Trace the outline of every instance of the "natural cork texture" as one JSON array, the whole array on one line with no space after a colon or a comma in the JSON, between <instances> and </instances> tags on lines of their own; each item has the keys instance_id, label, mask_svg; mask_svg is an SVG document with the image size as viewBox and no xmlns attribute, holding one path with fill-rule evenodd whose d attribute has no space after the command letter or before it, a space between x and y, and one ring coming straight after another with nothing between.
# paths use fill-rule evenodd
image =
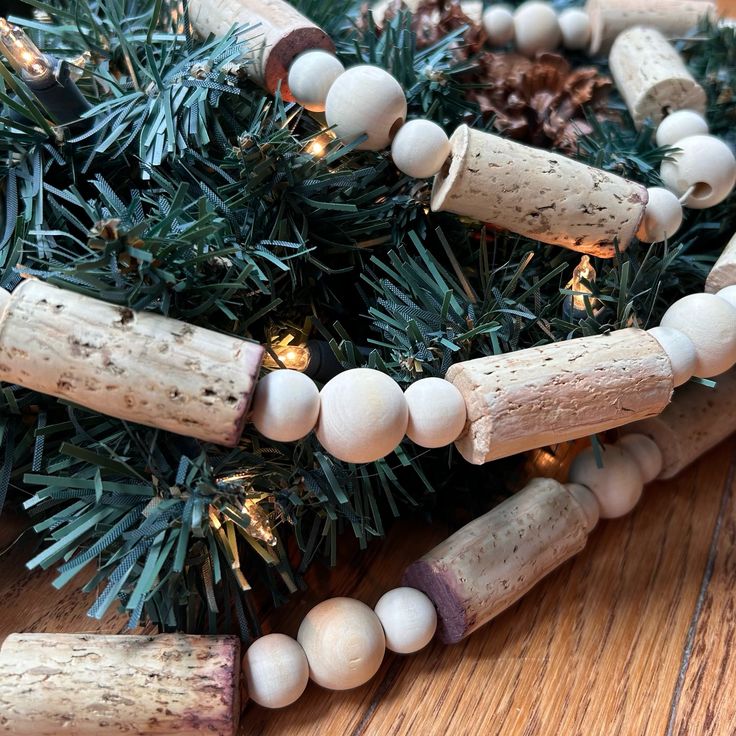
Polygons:
<instances>
[{"instance_id":1,"label":"natural cork texture","mask_svg":"<svg viewBox=\"0 0 736 736\"><path fill-rule=\"evenodd\" d=\"M736 285L736 234L734 234L711 270L706 280L705 291L711 293L716 293L727 286Z\"/></svg>"},{"instance_id":2,"label":"natural cork texture","mask_svg":"<svg viewBox=\"0 0 736 736\"><path fill-rule=\"evenodd\" d=\"M273 95L279 88L282 98L288 101L295 101L288 86L288 72L293 59L304 51L318 49L334 52L334 44L325 32L301 14L291 5L283 0L189 0L189 9L192 25L201 36L213 35L223 37L234 27L249 26L243 36L252 50L246 53L246 73Z\"/></svg>"},{"instance_id":3,"label":"natural cork texture","mask_svg":"<svg viewBox=\"0 0 736 736\"><path fill-rule=\"evenodd\" d=\"M643 330L628 327L608 334L573 339L500 355L480 358L452 365L446 376L460 391L465 400L468 414L467 430L456 442L457 449L468 462L479 464L528 450L587 436L658 414L667 406L673 392L673 378L670 360L658 342Z\"/></svg>"},{"instance_id":4,"label":"natural cork texture","mask_svg":"<svg viewBox=\"0 0 736 736\"><path fill-rule=\"evenodd\" d=\"M212 637L179 635L141 636L74 634L13 634L6 639L0 651L0 732L20 736L57 736L67 734L78 736L99 736L103 734L145 734L235 736L239 718L240 643L236 637Z\"/></svg>"},{"instance_id":5,"label":"natural cork texture","mask_svg":"<svg viewBox=\"0 0 736 736\"><path fill-rule=\"evenodd\" d=\"M422 590L434 603L438 613L438 636L446 643L458 642L513 604L545 576L584 547L589 533L597 521L597 508L590 492L581 486L567 488L555 480L538 478L533 480L521 491L505 501L491 511L468 524L407 568L403 577L402 584ZM590 497L583 505L576 499L584 494ZM591 517L590 507L596 509Z\"/></svg>"},{"instance_id":6,"label":"natural cork texture","mask_svg":"<svg viewBox=\"0 0 736 736\"><path fill-rule=\"evenodd\" d=\"M588 0L584 8L590 18L591 30L590 53L595 54L608 51L618 35L624 31L635 26L643 26L656 29L668 39L681 38L698 26L699 19L707 16L714 20L717 14L715 1L707 0Z\"/></svg>"},{"instance_id":7,"label":"natural cork texture","mask_svg":"<svg viewBox=\"0 0 736 736\"><path fill-rule=\"evenodd\" d=\"M104 414L227 446L234 446L240 438L263 355L262 346L154 314L116 306L33 279L23 283L13 292L0 317L0 379L79 404Z\"/></svg>"},{"instance_id":8,"label":"natural cork texture","mask_svg":"<svg viewBox=\"0 0 736 736\"><path fill-rule=\"evenodd\" d=\"M435 177L431 203L433 211L446 211L483 221L528 237L599 257L610 258L615 255L615 241L622 252L627 248L643 216L648 195L644 186L551 152L534 148L462 125L452 134L450 163Z\"/></svg>"},{"instance_id":9,"label":"natural cork texture","mask_svg":"<svg viewBox=\"0 0 736 736\"><path fill-rule=\"evenodd\" d=\"M715 389L695 383L689 383L677 389L673 401L660 416L625 426L623 433L640 433L649 436L659 446L663 459L663 467L658 477L663 480L671 478L722 441L736 430L736 369L717 376Z\"/></svg>"},{"instance_id":10,"label":"natural cork texture","mask_svg":"<svg viewBox=\"0 0 736 736\"><path fill-rule=\"evenodd\" d=\"M609 55L609 66L616 85L624 100L636 127L641 127L648 119L657 124L670 112L685 109L694 110L704 115L707 101L705 92L692 76L677 51L659 31L650 28L634 27L620 34L614 42Z\"/></svg>"}]
</instances>

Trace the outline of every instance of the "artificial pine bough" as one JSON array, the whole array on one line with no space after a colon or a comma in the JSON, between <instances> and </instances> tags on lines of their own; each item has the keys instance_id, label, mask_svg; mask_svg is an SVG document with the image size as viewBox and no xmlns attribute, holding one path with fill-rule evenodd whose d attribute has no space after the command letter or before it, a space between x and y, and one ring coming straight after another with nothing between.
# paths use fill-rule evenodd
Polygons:
<instances>
[{"instance_id":1,"label":"artificial pine bough","mask_svg":"<svg viewBox=\"0 0 736 736\"><path fill-rule=\"evenodd\" d=\"M429 184L400 175L385 155L339 145L303 108L268 95L248 80L245 52L258 43L258 27L235 28L225 37L202 40L191 36L186 7L164 0L26 1L25 16L14 18L42 50L69 61L90 107L80 122L57 128L27 85L2 64L0 285L11 291L22 278L34 277L134 310L150 310L203 327L265 343L277 367L284 353L269 348L316 338L329 344L342 367L365 365L385 371L404 385L421 376L442 376L454 362L631 326L655 324L668 305L682 294L697 291L736 223L734 196L709 211L690 210L675 240L650 246L636 242L611 260L594 260L597 279L582 282L590 292L581 315L563 308L578 255L446 213L429 214ZM385 519L420 503L449 505L463 519L467 500L479 508L506 490L447 450L421 451L409 444L378 463L350 466L326 455L312 436L296 444L272 443L247 426L238 447L230 449L127 423L6 384L1 396L0 506L22 502L46 542L30 565L59 569L58 587L85 569L87 591L99 592L89 614L100 618L116 602L129 613L131 627L148 620L167 630L235 630L248 639L259 626L252 590L270 590L277 603L303 585L302 572L320 554L335 563L338 534L351 531L362 545L384 533ZM605 61L546 55L520 73L516 90L513 74L497 71L509 60L483 50L478 27L451 3L426 2L416 13L389 13L382 31L350 1L302 0L293 4L328 32L345 66L363 62L386 67L407 92L409 115L433 119L449 133L462 121L479 130L503 129L528 142L554 144L581 161L653 186L659 184L659 164L671 149L657 148L650 126L636 130L615 94L604 104L584 86L605 87ZM680 44L695 76L708 92L710 129L728 140L736 120L735 29L708 25ZM436 11L441 19L430 34L423 20ZM558 116L578 104L572 126Z\"/></svg>"}]
</instances>

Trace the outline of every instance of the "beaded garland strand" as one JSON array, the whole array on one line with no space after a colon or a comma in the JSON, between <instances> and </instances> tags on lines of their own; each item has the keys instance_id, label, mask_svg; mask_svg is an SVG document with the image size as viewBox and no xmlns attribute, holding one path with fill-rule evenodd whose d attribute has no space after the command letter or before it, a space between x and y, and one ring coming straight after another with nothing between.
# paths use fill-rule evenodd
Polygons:
<instances>
[{"instance_id":1,"label":"beaded garland strand","mask_svg":"<svg viewBox=\"0 0 736 736\"><path fill-rule=\"evenodd\" d=\"M346 371L329 381L320 393L309 378L298 371L280 370L268 374L256 387L251 421L264 436L280 441L299 440L315 428L319 441L333 456L348 462L367 462L387 455L407 436L421 447L439 447L453 442L465 431L468 411L462 392L446 379L428 378L413 383L403 395L392 380L380 372L362 368ZM432 600L415 588L401 587L387 592L372 610L361 602L345 598L328 599L312 609L301 623L296 641L280 634L266 635L253 644L243 658L250 697L265 707L283 707L297 700L310 679L329 689L347 689L366 683L379 668L385 650L411 654L426 645L436 632L437 618ZM347 143L366 136L356 147L367 151L390 147L395 166L409 177L425 178L438 174L452 153L451 142L440 127L427 119L406 121L407 103L399 83L385 70L365 65L345 70L335 56L323 50L306 51L296 57L289 69L288 83L295 100L311 111L322 111L337 136ZM660 174L666 187L649 187L647 204L635 234L649 244L671 238L682 224L682 205L699 209L716 205L728 196L736 183L736 160L727 145L709 134L708 124L698 110L672 108L656 130L657 144L676 146L680 152L662 163ZM647 331L665 352L671 364L672 386L680 386L694 376L704 378L720 375L736 364L736 284L713 293L691 294L673 303L658 326ZM570 470L568 492L592 518L618 518L635 508L645 484L659 476L664 463L661 448L646 434L630 434L603 448L604 467L599 467L592 447L577 455ZM491 45L504 45L515 39L519 51L529 55L555 49L561 42L569 51L586 49L591 39L591 21L583 9L567 9L558 16L547 3L532 0L514 11L501 5L486 9L482 20Z\"/></svg>"}]
</instances>

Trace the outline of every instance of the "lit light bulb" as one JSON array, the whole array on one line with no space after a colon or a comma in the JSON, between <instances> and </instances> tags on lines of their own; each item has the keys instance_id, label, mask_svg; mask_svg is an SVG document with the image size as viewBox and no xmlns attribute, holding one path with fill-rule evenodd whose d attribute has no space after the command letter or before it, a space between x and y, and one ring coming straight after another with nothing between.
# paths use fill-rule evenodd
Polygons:
<instances>
[{"instance_id":1,"label":"lit light bulb","mask_svg":"<svg viewBox=\"0 0 736 736\"><path fill-rule=\"evenodd\" d=\"M254 538L264 542L270 546L275 546L277 541L271 529L267 515L255 500L249 498L244 501L242 513L246 514L250 520L246 530L249 535Z\"/></svg>"},{"instance_id":2,"label":"lit light bulb","mask_svg":"<svg viewBox=\"0 0 736 736\"><path fill-rule=\"evenodd\" d=\"M0 17L0 51L7 59L13 68L23 77L27 79L35 80L53 72L53 61L37 48L20 27L9 24L6 19Z\"/></svg>"},{"instance_id":3,"label":"lit light bulb","mask_svg":"<svg viewBox=\"0 0 736 736\"><path fill-rule=\"evenodd\" d=\"M315 139L315 140L310 141L306 149L309 154L315 157L323 157L325 149L324 145Z\"/></svg>"},{"instance_id":4,"label":"lit light bulb","mask_svg":"<svg viewBox=\"0 0 736 736\"><path fill-rule=\"evenodd\" d=\"M264 359L264 365L269 368L275 369L283 367L289 369L304 372L309 365L311 357L310 349L306 346L286 344L272 345L272 350L277 356L282 365L279 365L268 353Z\"/></svg>"},{"instance_id":5,"label":"lit light bulb","mask_svg":"<svg viewBox=\"0 0 736 736\"><path fill-rule=\"evenodd\" d=\"M590 303L594 313L599 304L597 300L589 298L593 291L582 280L592 283L596 280L596 272L591 263L588 255L583 255L580 262L573 271L572 278L566 287L575 293L568 295L565 300L563 307L565 314L571 319L577 319L587 317L586 300Z\"/></svg>"}]
</instances>

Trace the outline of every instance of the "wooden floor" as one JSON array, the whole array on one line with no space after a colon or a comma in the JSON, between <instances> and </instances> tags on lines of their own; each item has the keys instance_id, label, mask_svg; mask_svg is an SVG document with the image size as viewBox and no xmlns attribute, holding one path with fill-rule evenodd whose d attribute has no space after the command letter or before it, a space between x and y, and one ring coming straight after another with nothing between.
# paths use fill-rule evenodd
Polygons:
<instances>
[{"instance_id":1,"label":"wooden floor","mask_svg":"<svg viewBox=\"0 0 736 736\"><path fill-rule=\"evenodd\" d=\"M415 736L476 734L614 736L736 734L736 496L735 492L736 437L715 450L672 482L650 485L640 506L630 517L600 524L583 553L551 575L520 603L458 646L435 644L410 658L388 654L376 679L362 688L338 694L310 685L297 706L273 713L249 703L243 714L241 735L323 736L409 734ZM343 560L336 574L315 568L310 593L276 614L270 628L294 635L299 621L312 604L332 595L353 595L372 605L386 589L398 584L403 567L446 535L444 527L403 523L395 526L387 540L351 560ZM21 541L0 563L0 641L10 631L120 631L123 624L114 617L96 626L83 614L90 602L73 591L55 591L49 585L51 574L26 574L22 566L32 542ZM0 548L15 534L8 518L0 526Z\"/></svg>"}]
</instances>

